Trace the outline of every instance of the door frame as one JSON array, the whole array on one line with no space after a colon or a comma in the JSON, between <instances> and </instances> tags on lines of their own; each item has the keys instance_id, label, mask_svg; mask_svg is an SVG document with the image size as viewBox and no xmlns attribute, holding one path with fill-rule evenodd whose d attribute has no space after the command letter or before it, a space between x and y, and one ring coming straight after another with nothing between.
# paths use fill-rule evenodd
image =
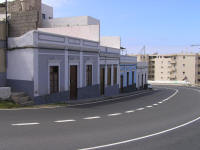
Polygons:
<instances>
[{"instance_id":1,"label":"door frame","mask_svg":"<svg viewBox=\"0 0 200 150\"><path fill-rule=\"evenodd\" d=\"M48 94L50 94L50 67L54 67L57 66L58 68L59 84L58 88L59 86L59 93L61 91L60 86L61 88L60 83L60 69L61 71L60 67L60 63L49 63L48 66Z\"/></svg>"}]
</instances>

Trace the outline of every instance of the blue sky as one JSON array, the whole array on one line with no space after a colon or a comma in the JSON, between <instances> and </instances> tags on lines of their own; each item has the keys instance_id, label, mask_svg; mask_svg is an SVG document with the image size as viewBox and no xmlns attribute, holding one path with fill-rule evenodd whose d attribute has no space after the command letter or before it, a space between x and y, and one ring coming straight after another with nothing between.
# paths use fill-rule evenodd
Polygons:
<instances>
[{"instance_id":1,"label":"blue sky","mask_svg":"<svg viewBox=\"0 0 200 150\"><path fill-rule=\"evenodd\" d=\"M138 53L143 46L146 45L148 53L156 52L163 53L171 53L183 51L188 51L199 52L200 49L190 47L191 44L200 44L200 0L44 0L42 1L54 7L54 17L84 16L86 15L95 17L101 20L101 35L104 36L117 35L121 36L122 40L122 46L126 47L130 53Z\"/></svg>"}]
</instances>

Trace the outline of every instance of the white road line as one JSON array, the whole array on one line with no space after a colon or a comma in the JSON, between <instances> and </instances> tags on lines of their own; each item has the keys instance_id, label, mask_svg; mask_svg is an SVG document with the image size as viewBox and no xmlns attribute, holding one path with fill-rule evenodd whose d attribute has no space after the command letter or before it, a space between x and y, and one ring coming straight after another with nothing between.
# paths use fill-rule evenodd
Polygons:
<instances>
[{"instance_id":1,"label":"white road line","mask_svg":"<svg viewBox=\"0 0 200 150\"><path fill-rule=\"evenodd\" d=\"M136 111L140 111L146 109L144 108L138 108L140 109L136 109Z\"/></svg>"},{"instance_id":2,"label":"white road line","mask_svg":"<svg viewBox=\"0 0 200 150\"><path fill-rule=\"evenodd\" d=\"M75 122L77 120L59 120L57 121L53 121L56 123L62 123L71 122Z\"/></svg>"},{"instance_id":3,"label":"white road line","mask_svg":"<svg viewBox=\"0 0 200 150\"><path fill-rule=\"evenodd\" d=\"M29 126L33 125L37 125L41 124L36 122L34 123L24 123L12 124L12 126Z\"/></svg>"},{"instance_id":4,"label":"white road line","mask_svg":"<svg viewBox=\"0 0 200 150\"><path fill-rule=\"evenodd\" d=\"M96 117L87 117L82 119L89 120L96 119L100 119L102 117L98 116L94 116Z\"/></svg>"},{"instance_id":5,"label":"white road line","mask_svg":"<svg viewBox=\"0 0 200 150\"><path fill-rule=\"evenodd\" d=\"M157 102L160 104L164 103L161 101L162 102Z\"/></svg>"},{"instance_id":6,"label":"white road line","mask_svg":"<svg viewBox=\"0 0 200 150\"><path fill-rule=\"evenodd\" d=\"M108 114L109 117L122 115L122 113L115 113L113 114Z\"/></svg>"},{"instance_id":7,"label":"white road line","mask_svg":"<svg viewBox=\"0 0 200 150\"><path fill-rule=\"evenodd\" d=\"M148 108L152 108L154 106L145 106Z\"/></svg>"},{"instance_id":8,"label":"white road line","mask_svg":"<svg viewBox=\"0 0 200 150\"><path fill-rule=\"evenodd\" d=\"M130 113L134 113L136 111L134 110L131 110L124 112L128 114Z\"/></svg>"},{"instance_id":9,"label":"white road line","mask_svg":"<svg viewBox=\"0 0 200 150\"><path fill-rule=\"evenodd\" d=\"M153 104L154 106L158 106L158 104Z\"/></svg>"},{"instance_id":10,"label":"white road line","mask_svg":"<svg viewBox=\"0 0 200 150\"><path fill-rule=\"evenodd\" d=\"M196 89L192 89L195 91L200 92L200 90Z\"/></svg>"},{"instance_id":11,"label":"white road line","mask_svg":"<svg viewBox=\"0 0 200 150\"><path fill-rule=\"evenodd\" d=\"M105 145L98 146L89 148L78 149L81 150L91 150L105 148L114 146L128 143L137 141L148 138L159 135L164 134L177 129L184 127L193 123L199 120L200 120L200 117L197 118L191 121L181 125L177 126L173 128L172 128L159 132L144 136L140 137L127 140L114 143Z\"/></svg>"}]
</instances>

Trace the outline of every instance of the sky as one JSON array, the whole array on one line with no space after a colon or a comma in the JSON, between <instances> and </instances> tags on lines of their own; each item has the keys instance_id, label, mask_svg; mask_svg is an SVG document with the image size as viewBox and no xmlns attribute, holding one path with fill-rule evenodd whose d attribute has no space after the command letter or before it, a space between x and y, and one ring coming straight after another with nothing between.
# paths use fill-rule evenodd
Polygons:
<instances>
[{"instance_id":1,"label":"sky","mask_svg":"<svg viewBox=\"0 0 200 150\"><path fill-rule=\"evenodd\" d=\"M44 0L42 2L50 5L54 7L54 17L88 16L95 17L101 21L101 36L121 36L122 46L127 48L128 53L140 53L140 51L145 44L147 53L152 53L156 52L161 53L189 52L200 52L200 48L196 47L189 46L195 44L200 44L200 0Z\"/></svg>"}]
</instances>

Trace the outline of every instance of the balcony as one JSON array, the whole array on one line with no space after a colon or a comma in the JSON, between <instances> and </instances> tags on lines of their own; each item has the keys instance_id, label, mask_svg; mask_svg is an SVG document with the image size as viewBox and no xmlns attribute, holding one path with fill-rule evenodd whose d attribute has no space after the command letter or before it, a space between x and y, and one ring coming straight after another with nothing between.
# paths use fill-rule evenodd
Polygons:
<instances>
[{"instance_id":1,"label":"balcony","mask_svg":"<svg viewBox=\"0 0 200 150\"><path fill-rule=\"evenodd\" d=\"M170 77L171 81L172 80L176 79L176 75L175 74L171 74Z\"/></svg>"},{"instance_id":2,"label":"balcony","mask_svg":"<svg viewBox=\"0 0 200 150\"><path fill-rule=\"evenodd\" d=\"M171 73L173 73L177 71L175 67L171 67L170 70Z\"/></svg>"},{"instance_id":3,"label":"balcony","mask_svg":"<svg viewBox=\"0 0 200 150\"><path fill-rule=\"evenodd\" d=\"M171 60L171 64L176 64L177 63L176 60Z\"/></svg>"}]
</instances>

